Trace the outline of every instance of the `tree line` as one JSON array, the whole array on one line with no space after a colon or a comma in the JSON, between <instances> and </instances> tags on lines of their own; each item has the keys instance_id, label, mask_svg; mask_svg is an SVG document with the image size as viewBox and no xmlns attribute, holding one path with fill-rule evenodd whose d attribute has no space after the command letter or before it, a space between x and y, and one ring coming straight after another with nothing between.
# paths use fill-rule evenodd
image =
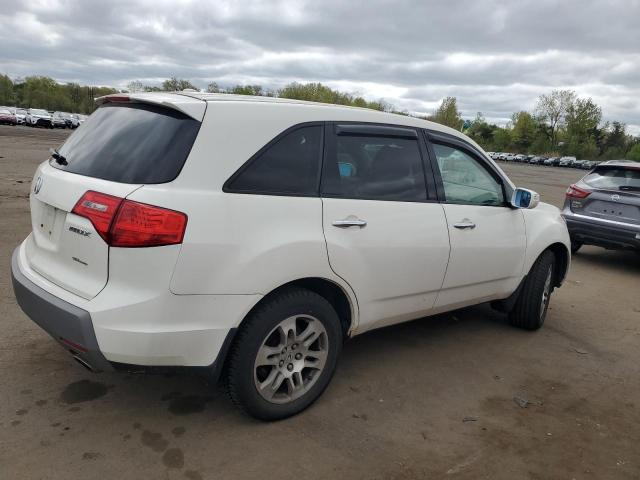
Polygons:
<instances>
[{"instance_id":1,"label":"tree line","mask_svg":"<svg viewBox=\"0 0 640 480\"><path fill-rule=\"evenodd\" d=\"M420 117L463 131L488 151L512 151L520 153L556 155L573 155L582 159L620 159L625 158L640 161L640 137L629 136L625 124L617 121L602 122L602 109L590 98L579 97L573 90L555 90L538 98L534 110L515 112L505 127L487 122L480 111L474 119L463 119L455 97L446 97L432 114ZM40 108L88 114L95 110L94 97L119 92L114 88L85 86L75 83L60 84L50 77L34 76L13 80L6 75L0 75L0 105L12 105L27 108ZM406 115L410 112L397 110L393 105L382 100L369 101L361 96L335 90L320 83L291 83L280 89L274 90L265 89L260 85L239 85L224 87L213 81L206 88L206 92L278 97L360 107ZM122 92L178 91L188 89L201 90L188 80L171 77L158 86L148 86L137 80L130 82Z\"/></svg>"},{"instance_id":2,"label":"tree line","mask_svg":"<svg viewBox=\"0 0 640 480\"><path fill-rule=\"evenodd\" d=\"M616 159L627 159L640 161L640 137L635 137L627 133L626 125L620 121L602 122L602 109L590 98L581 98L573 90L555 90L538 98L533 112L523 111L515 112L508 123L503 127L487 122L480 111L473 120L464 120L458 111L456 97L446 97L434 114L426 118L462 131L472 138L487 151L512 152L552 156L571 155L581 159L601 160Z\"/></svg>"}]
</instances>

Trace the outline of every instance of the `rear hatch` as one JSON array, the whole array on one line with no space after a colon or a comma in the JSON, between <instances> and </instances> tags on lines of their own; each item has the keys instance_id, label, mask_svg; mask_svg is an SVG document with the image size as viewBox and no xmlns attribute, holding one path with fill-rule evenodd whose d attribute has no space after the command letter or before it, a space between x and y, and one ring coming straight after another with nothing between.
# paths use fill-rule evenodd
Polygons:
<instances>
[{"instance_id":1,"label":"rear hatch","mask_svg":"<svg viewBox=\"0 0 640 480\"><path fill-rule=\"evenodd\" d=\"M581 199L572 201L570 205L571 210L577 213L601 219L636 225L640 225L640 166L631 165L602 165L597 167L576 185L580 188L584 188L585 193L590 192Z\"/></svg>"},{"instance_id":2,"label":"rear hatch","mask_svg":"<svg viewBox=\"0 0 640 480\"><path fill-rule=\"evenodd\" d=\"M147 103L134 103L119 97L118 103L106 102L76 130L50 159L39 167L34 177L30 197L33 232L26 243L26 256L31 268L56 285L87 299L91 299L101 291L107 283L109 274L109 248L109 230L113 225L125 198L143 185L171 182L179 175L198 133L200 121L175 109ZM131 214L128 219L131 226Z\"/></svg>"}]
</instances>

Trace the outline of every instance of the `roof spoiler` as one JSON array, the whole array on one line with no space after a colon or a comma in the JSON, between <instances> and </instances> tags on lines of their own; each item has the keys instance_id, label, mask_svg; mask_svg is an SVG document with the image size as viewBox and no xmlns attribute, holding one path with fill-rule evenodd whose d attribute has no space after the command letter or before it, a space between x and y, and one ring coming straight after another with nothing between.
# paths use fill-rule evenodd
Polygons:
<instances>
[{"instance_id":1,"label":"roof spoiler","mask_svg":"<svg viewBox=\"0 0 640 480\"><path fill-rule=\"evenodd\" d=\"M162 106L168 108L179 111L201 122L203 120L207 105L206 101L195 98L190 96L182 95L178 92L174 93L163 93L135 93L129 94L121 93L102 96L94 99L95 103L99 106L108 103L143 103Z\"/></svg>"}]
</instances>

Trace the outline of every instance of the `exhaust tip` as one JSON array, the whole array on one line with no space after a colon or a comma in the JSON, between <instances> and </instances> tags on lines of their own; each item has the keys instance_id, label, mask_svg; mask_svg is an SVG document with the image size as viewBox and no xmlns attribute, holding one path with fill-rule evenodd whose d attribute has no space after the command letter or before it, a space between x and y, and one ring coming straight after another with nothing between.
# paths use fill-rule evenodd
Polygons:
<instances>
[{"instance_id":1,"label":"exhaust tip","mask_svg":"<svg viewBox=\"0 0 640 480\"><path fill-rule=\"evenodd\" d=\"M88 370L93 373L95 373L95 369L88 363L84 360L72 352L72 356L77 362Z\"/></svg>"}]
</instances>

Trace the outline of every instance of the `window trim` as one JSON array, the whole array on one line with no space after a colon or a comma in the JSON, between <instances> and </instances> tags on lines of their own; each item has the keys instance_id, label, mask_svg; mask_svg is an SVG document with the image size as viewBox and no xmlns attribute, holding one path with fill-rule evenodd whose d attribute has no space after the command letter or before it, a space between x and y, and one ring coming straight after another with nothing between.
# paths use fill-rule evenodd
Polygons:
<instances>
[{"instance_id":1,"label":"window trim","mask_svg":"<svg viewBox=\"0 0 640 480\"><path fill-rule=\"evenodd\" d=\"M288 197L319 197L320 185L325 146L325 122L319 121L312 121L295 124L287 128L274 137L263 146L238 168L223 184L222 189L223 193L230 193L252 195L285 196ZM253 165L264 153L289 134L299 129L314 126L320 127L320 146L317 161L318 167L316 177L314 192L310 193L281 192L233 189L231 185L241 174Z\"/></svg>"},{"instance_id":2,"label":"window trim","mask_svg":"<svg viewBox=\"0 0 640 480\"><path fill-rule=\"evenodd\" d=\"M410 139L418 139L418 133L415 128L400 126L395 126L383 124L344 122L335 122L334 131L337 136L365 136L401 138Z\"/></svg>"},{"instance_id":3,"label":"window trim","mask_svg":"<svg viewBox=\"0 0 640 480\"><path fill-rule=\"evenodd\" d=\"M438 202L436 190L436 184L430 164L429 153L424 138L420 133L420 128L404 125L388 124L372 122L352 121L330 121L325 123L325 142L320 177L319 194L321 198L331 198L351 200L379 201L405 203L434 203ZM327 165L329 152L336 149L338 136L361 137L365 136L399 138L417 141L424 179L425 199L421 200L397 200L377 198L348 196L323 192L322 187L325 165ZM415 132L415 137L409 134L409 130ZM389 133L383 133L386 129Z\"/></svg>"},{"instance_id":4,"label":"window trim","mask_svg":"<svg viewBox=\"0 0 640 480\"><path fill-rule=\"evenodd\" d=\"M497 207L502 208L506 207L513 208L510 202L513 193L513 189L510 183L496 167L485 159L483 154L475 147L462 139L446 133L423 129L425 139L431 159L431 163L436 184L436 189L438 194L439 202L443 204L469 205L476 206ZM480 167L485 169L498 183L501 187L503 196L503 203L499 205L484 205L471 203L452 201L447 201L441 174L437 159L433 145L434 143L461 150L479 163Z\"/></svg>"}]
</instances>

